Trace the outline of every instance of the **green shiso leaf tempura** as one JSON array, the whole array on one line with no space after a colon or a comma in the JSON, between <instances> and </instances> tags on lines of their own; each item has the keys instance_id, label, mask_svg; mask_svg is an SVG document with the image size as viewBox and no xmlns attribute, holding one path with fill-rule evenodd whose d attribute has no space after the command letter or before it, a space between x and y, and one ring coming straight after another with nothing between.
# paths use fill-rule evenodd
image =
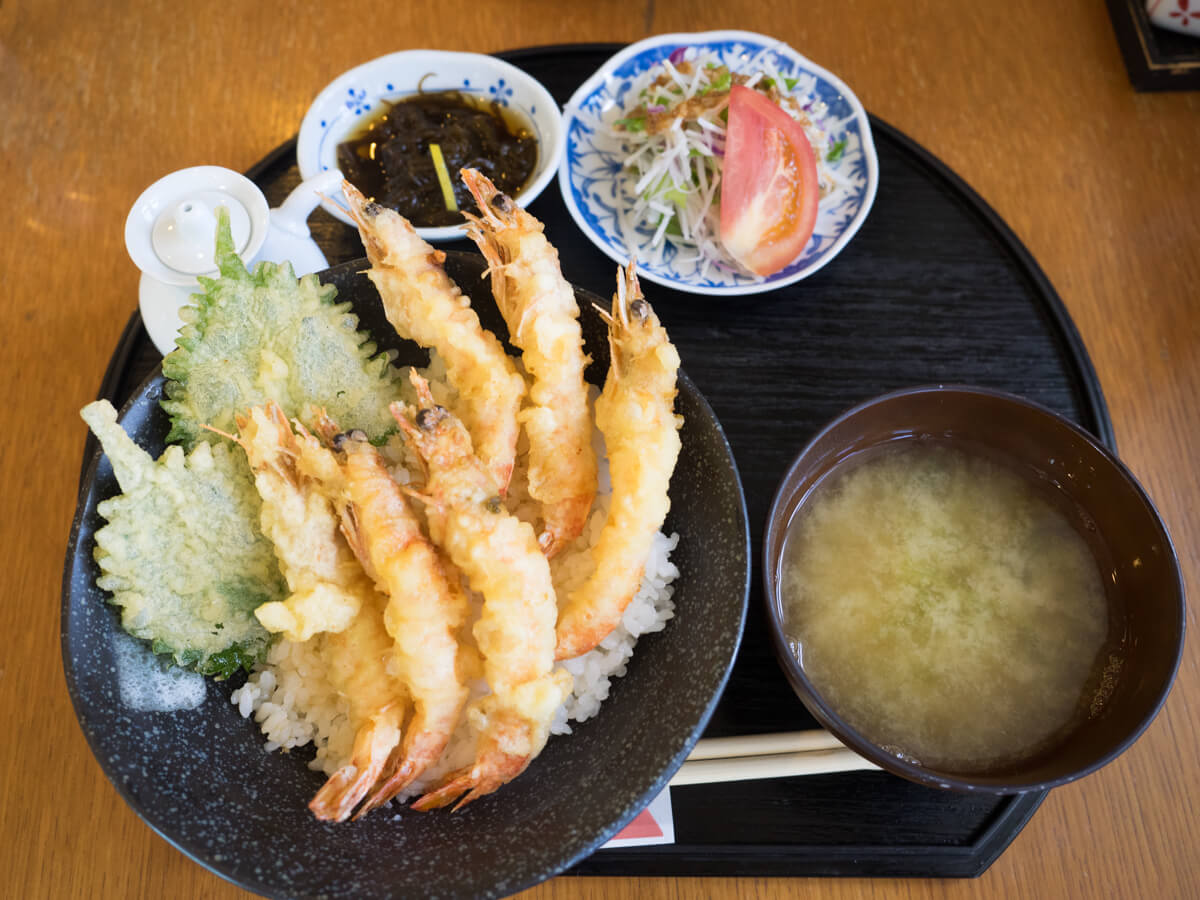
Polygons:
<instances>
[{"instance_id":1,"label":"green shiso leaf tempura","mask_svg":"<svg viewBox=\"0 0 1200 900\"><path fill-rule=\"evenodd\" d=\"M387 406L401 395L400 379L386 354L378 354L368 335L357 330L358 320L347 303L334 303L336 288L320 284L314 274L297 279L290 264L261 262L250 273L235 251L226 210L219 209L215 257L221 277L198 279L205 290L180 312L185 323L174 350L163 360L167 399L161 404L173 422L167 440L190 447L200 440L219 442L224 438L200 428L203 424L232 434L237 413L273 399L287 415L307 422L310 405L323 406L334 420L362 429L377 444L397 428Z\"/></svg>"},{"instance_id":2,"label":"green shiso leaf tempura","mask_svg":"<svg viewBox=\"0 0 1200 900\"><path fill-rule=\"evenodd\" d=\"M267 649L272 638L253 615L257 605L287 596L272 546L258 528L260 501L240 448L201 443L187 456L180 446L169 446L157 461L136 445L119 425L115 409L106 401L96 401L83 408L81 415L98 438L112 466L123 493L99 503L98 510L108 523L95 533L95 558L102 573L96 585L112 594L111 602L120 608L122 627L129 633L150 642L152 650L202 674L228 676L242 668L249 670Z\"/></svg>"}]
</instances>

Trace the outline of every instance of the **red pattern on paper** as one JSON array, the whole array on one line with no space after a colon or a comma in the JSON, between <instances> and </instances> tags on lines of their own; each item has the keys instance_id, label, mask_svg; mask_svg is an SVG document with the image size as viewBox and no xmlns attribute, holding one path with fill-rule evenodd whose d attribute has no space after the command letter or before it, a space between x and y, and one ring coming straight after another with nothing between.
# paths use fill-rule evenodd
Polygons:
<instances>
[{"instance_id":1,"label":"red pattern on paper","mask_svg":"<svg viewBox=\"0 0 1200 900\"><path fill-rule=\"evenodd\" d=\"M646 838L651 837L661 837L663 833L660 826L648 810L643 810L638 816L616 835L614 839Z\"/></svg>"}]
</instances>

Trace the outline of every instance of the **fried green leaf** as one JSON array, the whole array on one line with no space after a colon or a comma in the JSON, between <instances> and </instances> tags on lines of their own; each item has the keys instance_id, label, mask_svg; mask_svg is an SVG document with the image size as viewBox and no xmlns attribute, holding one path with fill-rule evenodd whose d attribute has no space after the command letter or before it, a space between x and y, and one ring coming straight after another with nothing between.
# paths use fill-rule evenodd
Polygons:
<instances>
[{"instance_id":1,"label":"fried green leaf","mask_svg":"<svg viewBox=\"0 0 1200 900\"><path fill-rule=\"evenodd\" d=\"M188 455L178 446L169 446L157 461L133 442L117 422L116 410L105 400L84 406L81 415L100 441L123 493L100 502L97 509L108 523L96 531L94 555L102 573L96 585L112 594L111 602L120 608L122 626L127 632L150 643L152 650L202 674L228 676L240 668L248 670L265 652L272 638L254 616L254 608L265 602L284 599L286 592L273 547L258 528L260 501L241 449L201 442Z\"/></svg>"},{"instance_id":2,"label":"fried green leaf","mask_svg":"<svg viewBox=\"0 0 1200 900\"><path fill-rule=\"evenodd\" d=\"M336 289L311 275L296 279L290 264L259 263L250 273L235 251L226 210L219 209L216 251L220 277L198 279L205 290L180 312L185 322L175 349L163 360L163 371L168 380L163 407L172 420L167 442L181 442L189 448L199 441L217 442L222 438L201 428L205 424L231 434L235 429L235 414L272 399L289 416L307 421L310 404L324 407L343 427L363 429L374 442L382 442L396 427L387 405L401 396L399 372L359 328L349 303L335 304Z\"/></svg>"}]
</instances>

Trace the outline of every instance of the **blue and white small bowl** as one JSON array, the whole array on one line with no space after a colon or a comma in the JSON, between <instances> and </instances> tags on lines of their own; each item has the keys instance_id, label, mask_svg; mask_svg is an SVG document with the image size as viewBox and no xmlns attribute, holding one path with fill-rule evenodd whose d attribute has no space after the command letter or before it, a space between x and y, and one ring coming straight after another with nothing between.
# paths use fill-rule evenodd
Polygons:
<instances>
[{"instance_id":1,"label":"blue and white small bowl","mask_svg":"<svg viewBox=\"0 0 1200 900\"><path fill-rule=\"evenodd\" d=\"M500 105L518 111L529 123L538 145L538 162L530 181L514 198L523 207L537 197L553 177L563 153L564 137L560 107L540 83L520 69L498 58L477 54L429 50L411 50L390 54L363 64L340 75L317 95L302 121L297 143L297 158L302 179L337 168L337 147L365 120L377 115L380 105L419 92L455 91L494 100ZM424 240L436 241L463 237L462 226L417 228ZM353 223L340 205L346 201L340 190L321 203L328 212L348 225Z\"/></svg>"},{"instance_id":2,"label":"blue and white small bowl","mask_svg":"<svg viewBox=\"0 0 1200 900\"><path fill-rule=\"evenodd\" d=\"M815 95L829 107L824 124L833 141L845 141L843 154L835 163L827 165L844 185L821 200L813 238L799 257L782 270L766 278L710 266L707 272L668 242L659 259L638 255L639 277L686 292L721 296L744 295L774 290L807 277L831 261L858 231L874 200L878 182L878 163L867 114L859 100L841 80L774 38L741 30L658 35L636 43L615 55L578 89L564 108L566 150L559 169L559 183L566 206L580 228L597 247L620 264L630 257L618 223L618 211L634 201L622 176L623 155L620 138L613 135L609 126L634 99L630 94L637 77L681 48L694 47L714 53L734 71L765 50L782 76L811 76L815 79Z\"/></svg>"}]
</instances>

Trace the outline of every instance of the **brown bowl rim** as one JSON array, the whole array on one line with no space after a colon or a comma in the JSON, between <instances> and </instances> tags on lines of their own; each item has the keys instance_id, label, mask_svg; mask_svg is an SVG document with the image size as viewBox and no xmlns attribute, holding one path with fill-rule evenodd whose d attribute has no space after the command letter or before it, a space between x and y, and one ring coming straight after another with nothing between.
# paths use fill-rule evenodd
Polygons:
<instances>
[{"instance_id":1,"label":"brown bowl rim","mask_svg":"<svg viewBox=\"0 0 1200 900\"><path fill-rule=\"evenodd\" d=\"M1174 683L1182 657L1186 625L1186 596L1182 572L1175 547L1162 516L1140 482L1115 453L1079 425L1043 405L1010 392L964 384L925 384L886 392L859 403L836 416L814 434L788 466L780 480L767 513L762 548L763 600L776 659L793 690L818 723L853 751L879 766L883 770L920 784L962 792L1013 794L1049 789L1082 778L1114 760L1138 740L1163 707ZM847 724L818 693L787 645L781 615L775 603L778 593L777 560L787 523L778 522L782 508L795 493L783 489L809 452L828 432L867 409L898 397L950 392L988 397L1024 406L1053 420L1087 442L1112 466L1146 506L1164 544L1177 600L1174 622L1174 657L1159 695L1134 728L1107 752L1085 765L1058 777L1032 781L1009 775L966 775L943 772L909 762L885 751ZM838 459L823 478L846 463L846 459Z\"/></svg>"}]
</instances>

